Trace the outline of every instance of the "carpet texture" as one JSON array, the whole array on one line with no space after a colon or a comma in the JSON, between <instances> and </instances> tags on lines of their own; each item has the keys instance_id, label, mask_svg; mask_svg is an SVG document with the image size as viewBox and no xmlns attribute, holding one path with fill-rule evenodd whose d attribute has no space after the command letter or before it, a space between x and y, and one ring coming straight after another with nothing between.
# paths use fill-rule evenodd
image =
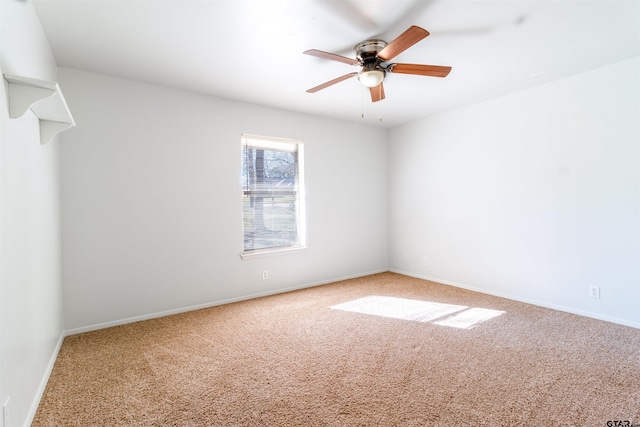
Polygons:
<instances>
[{"instance_id":1,"label":"carpet texture","mask_svg":"<svg viewBox=\"0 0 640 427\"><path fill-rule=\"evenodd\" d=\"M293 292L241 302L70 336L64 341L32 426L607 426L608 421L623 420L640 425L640 330L473 292L392 273L384 273ZM402 301L406 301L411 320L403 318ZM365 307L375 295L376 308ZM421 316L421 306L429 313Z\"/></svg>"}]
</instances>

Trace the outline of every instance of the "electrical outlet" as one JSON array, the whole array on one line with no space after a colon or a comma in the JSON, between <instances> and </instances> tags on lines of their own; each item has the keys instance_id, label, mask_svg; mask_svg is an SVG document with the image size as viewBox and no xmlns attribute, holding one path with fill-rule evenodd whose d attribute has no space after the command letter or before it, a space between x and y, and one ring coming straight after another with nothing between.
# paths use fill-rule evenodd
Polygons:
<instances>
[{"instance_id":1,"label":"electrical outlet","mask_svg":"<svg viewBox=\"0 0 640 427\"><path fill-rule=\"evenodd\" d=\"M599 299L600 297L600 287L598 286L590 286L589 293L590 297Z\"/></svg>"},{"instance_id":2,"label":"electrical outlet","mask_svg":"<svg viewBox=\"0 0 640 427\"><path fill-rule=\"evenodd\" d=\"M423 258L422 262L423 266L428 266L429 262L428 258L427 257L423 257Z\"/></svg>"},{"instance_id":3,"label":"electrical outlet","mask_svg":"<svg viewBox=\"0 0 640 427\"><path fill-rule=\"evenodd\" d=\"M268 280L269 276L268 270L263 270L262 273L262 280Z\"/></svg>"},{"instance_id":4,"label":"electrical outlet","mask_svg":"<svg viewBox=\"0 0 640 427\"><path fill-rule=\"evenodd\" d=\"M403 263L407 263L407 258L404 254L401 258L401 262Z\"/></svg>"},{"instance_id":5,"label":"electrical outlet","mask_svg":"<svg viewBox=\"0 0 640 427\"><path fill-rule=\"evenodd\" d=\"M7 397L6 401L3 403L2 410L2 420L3 424L1 425L4 427L10 427L11 423L10 413L9 408L10 397Z\"/></svg>"}]
</instances>

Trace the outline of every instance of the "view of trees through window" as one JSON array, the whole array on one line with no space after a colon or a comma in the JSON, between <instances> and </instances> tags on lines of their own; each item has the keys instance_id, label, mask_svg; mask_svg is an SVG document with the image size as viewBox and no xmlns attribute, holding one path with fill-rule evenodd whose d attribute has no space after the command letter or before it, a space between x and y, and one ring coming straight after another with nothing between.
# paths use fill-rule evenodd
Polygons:
<instances>
[{"instance_id":1,"label":"view of trees through window","mask_svg":"<svg viewBox=\"0 0 640 427\"><path fill-rule=\"evenodd\" d=\"M272 248L277 248L300 245L299 218L300 211L299 188L299 158L300 154L299 145L295 143L279 143L267 140L259 140L245 139L243 145L243 165L242 170L244 251Z\"/></svg>"}]
</instances>

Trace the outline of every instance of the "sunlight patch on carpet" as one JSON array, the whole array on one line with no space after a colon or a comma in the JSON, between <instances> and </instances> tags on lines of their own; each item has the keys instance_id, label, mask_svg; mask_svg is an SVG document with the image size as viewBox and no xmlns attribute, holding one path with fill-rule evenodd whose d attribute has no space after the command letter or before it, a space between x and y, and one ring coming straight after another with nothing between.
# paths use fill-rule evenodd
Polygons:
<instances>
[{"instance_id":1,"label":"sunlight patch on carpet","mask_svg":"<svg viewBox=\"0 0 640 427\"><path fill-rule=\"evenodd\" d=\"M464 329L468 329L480 323L499 316L506 312L503 311L481 308L471 308L455 315L439 321L434 322L436 325L447 326Z\"/></svg>"},{"instance_id":2,"label":"sunlight patch on carpet","mask_svg":"<svg viewBox=\"0 0 640 427\"><path fill-rule=\"evenodd\" d=\"M378 296L372 295L329 307L332 309L405 320L423 322L428 322L438 319L444 319L434 322L434 324L464 329L469 329L480 323L504 314L504 311L481 308L471 308L467 306L448 304L386 296Z\"/></svg>"},{"instance_id":3,"label":"sunlight patch on carpet","mask_svg":"<svg viewBox=\"0 0 640 427\"><path fill-rule=\"evenodd\" d=\"M409 320L423 322L428 322L452 313L467 309L467 306L454 305L434 302L393 297L383 296L368 296L333 306L329 308L398 319Z\"/></svg>"}]
</instances>

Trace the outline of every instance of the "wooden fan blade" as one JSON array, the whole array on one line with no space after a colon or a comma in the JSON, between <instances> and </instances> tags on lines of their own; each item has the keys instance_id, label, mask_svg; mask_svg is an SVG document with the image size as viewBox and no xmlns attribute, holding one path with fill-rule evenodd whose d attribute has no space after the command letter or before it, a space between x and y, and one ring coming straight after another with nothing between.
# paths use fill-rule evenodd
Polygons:
<instances>
[{"instance_id":1,"label":"wooden fan blade","mask_svg":"<svg viewBox=\"0 0 640 427\"><path fill-rule=\"evenodd\" d=\"M319 58L331 60L344 63L351 65L360 65L360 63L355 59L348 58L343 56L327 52L322 51L315 49L311 49L302 53L304 54L317 57Z\"/></svg>"},{"instance_id":2,"label":"wooden fan blade","mask_svg":"<svg viewBox=\"0 0 640 427\"><path fill-rule=\"evenodd\" d=\"M372 102L377 102L383 100L385 97L383 85L382 81L378 86L370 88L370 91Z\"/></svg>"},{"instance_id":3,"label":"wooden fan blade","mask_svg":"<svg viewBox=\"0 0 640 427\"><path fill-rule=\"evenodd\" d=\"M388 61L396 56L416 43L429 35L429 32L422 28L417 26L412 26L391 42L381 51L376 56L384 61Z\"/></svg>"},{"instance_id":4,"label":"wooden fan blade","mask_svg":"<svg viewBox=\"0 0 640 427\"><path fill-rule=\"evenodd\" d=\"M353 72L334 79L317 86L307 90L306 92L309 93L313 93L345 80L350 78L358 74L357 72Z\"/></svg>"},{"instance_id":5,"label":"wooden fan blade","mask_svg":"<svg viewBox=\"0 0 640 427\"><path fill-rule=\"evenodd\" d=\"M442 78L448 75L452 68L448 66L420 65L422 64L392 64L386 70L394 73L409 74L427 76L440 77Z\"/></svg>"}]
</instances>

